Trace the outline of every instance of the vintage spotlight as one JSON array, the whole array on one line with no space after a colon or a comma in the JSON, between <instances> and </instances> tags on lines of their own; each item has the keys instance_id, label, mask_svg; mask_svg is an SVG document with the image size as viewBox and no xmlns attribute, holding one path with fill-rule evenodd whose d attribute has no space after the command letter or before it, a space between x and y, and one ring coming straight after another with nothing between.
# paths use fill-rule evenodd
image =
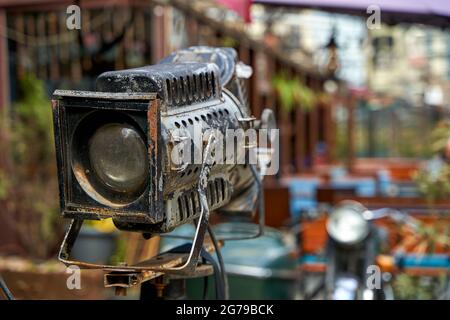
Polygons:
<instances>
[{"instance_id":1,"label":"vintage spotlight","mask_svg":"<svg viewBox=\"0 0 450 320\"><path fill-rule=\"evenodd\" d=\"M237 62L235 50L226 48L194 47L173 53L156 65L126 70L102 73L97 79L95 92L56 90L52 101L59 181L61 210L64 217L73 219L72 225L63 244L60 257L63 261L67 259L83 220L111 218L120 230L141 232L146 235L169 232L179 225L198 220L195 244L201 245L210 210L246 214L255 212L260 192L260 180L262 167L261 163L250 163L250 154L268 156L274 148L260 148L245 142L243 161L216 162L214 155L220 139L214 132L227 136L228 130L275 129L275 121L271 110L264 110L261 122L250 116L240 78L251 76L251 68ZM201 161L174 162L173 155L181 156L188 151L192 151L192 155L200 155ZM186 148L179 148L181 142L195 135L194 131L201 133L202 139ZM272 167L277 166L276 161L265 161ZM277 136L268 134L272 144Z\"/></svg>"}]
</instances>

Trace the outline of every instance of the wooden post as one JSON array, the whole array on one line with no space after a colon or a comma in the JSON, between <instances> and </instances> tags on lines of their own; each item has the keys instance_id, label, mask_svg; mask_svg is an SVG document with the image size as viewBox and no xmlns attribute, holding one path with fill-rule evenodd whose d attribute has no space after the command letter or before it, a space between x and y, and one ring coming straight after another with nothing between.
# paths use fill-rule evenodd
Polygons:
<instances>
[{"instance_id":1,"label":"wooden post","mask_svg":"<svg viewBox=\"0 0 450 320\"><path fill-rule=\"evenodd\" d=\"M35 31L36 27L34 16L30 14L29 14L25 16L25 33L27 34L27 38L30 39L35 39L36 29ZM37 67L36 63L32 63L32 64L28 66L27 72L34 74L38 74L36 69ZM32 45L27 51L31 51L33 47ZM33 55L34 57L35 52L33 49Z\"/></svg>"},{"instance_id":2,"label":"wooden post","mask_svg":"<svg viewBox=\"0 0 450 320\"><path fill-rule=\"evenodd\" d=\"M258 66L258 56L259 52L256 50L251 50L251 54L250 56L251 60L251 64L253 68L253 74L250 80L251 85L250 92L250 97L249 99L251 107L252 112L255 117L260 117L262 108L261 104L262 100L260 94L258 86L258 81L260 81L259 77L260 77Z\"/></svg>"},{"instance_id":3,"label":"wooden post","mask_svg":"<svg viewBox=\"0 0 450 320\"><path fill-rule=\"evenodd\" d=\"M47 63L41 63L44 61L48 61L47 58L49 56L49 52L50 48L47 46L42 46L41 50L37 50L38 62L39 60L37 75L40 79L44 80L48 80L48 67ZM46 27L46 13L41 12L37 15L36 26L36 38L44 38L47 36ZM18 78L21 78L24 74L24 70L21 64L24 59L25 52L31 47L31 43L26 42L27 46L19 45L18 50L18 63L16 63L18 70ZM72 63L73 69L74 72L78 72L73 74L73 78L77 77L77 83L81 78L81 72L79 69L75 69L75 66L79 66L79 64ZM23 14L20 14L16 19L16 27L19 31L22 23L21 21L23 18ZM76 46L77 50L79 50L77 42Z\"/></svg>"},{"instance_id":4,"label":"wooden post","mask_svg":"<svg viewBox=\"0 0 450 320\"><path fill-rule=\"evenodd\" d=\"M6 30L7 25L6 16L6 11L1 9L0 10L0 142L1 146L0 159L0 169L4 172L12 172L11 166L12 162L10 148L10 119L8 113L8 109L11 102L10 99L9 73L8 50L8 40ZM14 242L14 231L7 232L12 228L3 228L0 235L0 242L6 245ZM7 217L9 212L4 206L5 219L9 220ZM8 208L8 200L6 203ZM7 225L8 221L4 224Z\"/></svg>"},{"instance_id":5,"label":"wooden post","mask_svg":"<svg viewBox=\"0 0 450 320\"><path fill-rule=\"evenodd\" d=\"M319 131L319 109L318 111L319 106L317 103L310 112L310 124L309 128L310 132L309 136L310 140L311 164L311 170L314 170L316 157L317 155L317 149L316 151L317 146ZM315 94L318 94L320 89L320 84L317 79L313 78L308 83L311 90L313 90Z\"/></svg>"},{"instance_id":6,"label":"wooden post","mask_svg":"<svg viewBox=\"0 0 450 320\"><path fill-rule=\"evenodd\" d=\"M238 49L239 59L241 61L247 65L251 65L250 49L249 48L246 44L241 42ZM242 85L243 83L246 100L245 102L251 112L253 111L251 108L251 87L250 80L248 79L242 79L241 81Z\"/></svg>"},{"instance_id":7,"label":"wooden post","mask_svg":"<svg viewBox=\"0 0 450 320\"><path fill-rule=\"evenodd\" d=\"M301 108L296 108L295 115L296 113L295 126L295 157L297 171L296 173L304 173L305 155L305 145L304 140L305 136L304 131L305 133L304 127L305 129L304 113Z\"/></svg>"},{"instance_id":8,"label":"wooden post","mask_svg":"<svg viewBox=\"0 0 450 320\"><path fill-rule=\"evenodd\" d=\"M186 16L187 25L188 33L187 31L188 38L188 42L189 46L194 46L199 44L199 26L197 21L194 17Z\"/></svg>"},{"instance_id":9,"label":"wooden post","mask_svg":"<svg viewBox=\"0 0 450 320\"><path fill-rule=\"evenodd\" d=\"M348 93L347 102L348 113L347 122L347 135L348 149L347 168L349 173L352 173L354 171L355 153L355 132L354 109L356 102L356 98L351 92Z\"/></svg>"},{"instance_id":10,"label":"wooden post","mask_svg":"<svg viewBox=\"0 0 450 320\"><path fill-rule=\"evenodd\" d=\"M153 23L152 21L153 27L153 35L154 43L152 53L152 59L153 63L156 63L165 56L166 40L166 32L165 28L166 26L165 22L166 8L160 5L158 5L153 8Z\"/></svg>"},{"instance_id":11,"label":"wooden post","mask_svg":"<svg viewBox=\"0 0 450 320\"><path fill-rule=\"evenodd\" d=\"M280 106L278 115L279 115L278 125L279 129L280 141L280 171L282 178L290 175L293 173L295 164L294 160L293 147L296 147L291 144L295 128L294 129L291 120L291 111L289 111ZM292 70L286 68L278 63L276 73L283 72L292 76Z\"/></svg>"},{"instance_id":12,"label":"wooden post","mask_svg":"<svg viewBox=\"0 0 450 320\"><path fill-rule=\"evenodd\" d=\"M286 110L280 110L280 120L279 124L280 132L280 137L281 165L280 170L281 168L281 174L285 176L292 173L292 148L291 143L292 129L290 121L290 113Z\"/></svg>"},{"instance_id":13,"label":"wooden post","mask_svg":"<svg viewBox=\"0 0 450 320\"><path fill-rule=\"evenodd\" d=\"M326 160L328 164L333 162L335 134L336 134L333 123L333 112L332 103L327 103L321 106L323 110L324 119L321 121L324 121L324 139L326 147Z\"/></svg>"},{"instance_id":14,"label":"wooden post","mask_svg":"<svg viewBox=\"0 0 450 320\"><path fill-rule=\"evenodd\" d=\"M279 120L277 116L278 107L277 102L276 92L273 89L271 85L270 88L266 94L265 104L264 106L265 108L269 108L274 112L276 120L277 121ZM274 60L269 57L265 57L267 58L267 78L270 80L267 80L271 82L276 68L276 64ZM276 183L276 177L278 176L271 175L270 176L266 176L264 180L265 184L265 186L271 185L275 185ZM280 155L281 154L276 155L279 157Z\"/></svg>"},{"instance_id":15,"label":"wooden post","mask_svg":"<svg viewBox=\"0 0 450 320\"><path fill-rule=\"evenodd\" d=\"M6 35L7 22L6 19L6 14L5 10L0 10L0 29L3 33L0 34L0 113L4 107L8 106L10 102L9 89L9 73L8 50L8 41Z\"/></svg>"},{"instance_id":16,"label":"wooden post","mask_svg":"<svg viewBox=\"0 0 450 320\"><path fill-rule=\"evenodd\" d=\"M49 67L50 69L49 73L50 75L50 79L54 81L58 81L61 76L61 71L60 69L61 63L58 57L58 46L52 46L50 50L51 61L57 62L55 63L49 63ZM48 29L48 35L54 37L58 35L58 18L57 13L51 12L47 15ZM28 19L32 19L32 17L28 17Z\"/></svg>"}]
</instances>

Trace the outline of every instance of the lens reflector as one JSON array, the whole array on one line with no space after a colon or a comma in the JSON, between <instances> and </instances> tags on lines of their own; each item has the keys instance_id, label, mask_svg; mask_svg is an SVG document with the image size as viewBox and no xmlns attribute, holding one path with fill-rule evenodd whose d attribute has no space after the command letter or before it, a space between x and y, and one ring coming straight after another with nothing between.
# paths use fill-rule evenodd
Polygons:
<instances>
[{"instance_id":1,"label":"lens reflector","mask_svg":"<svg viewBox=\"0 0 450 320\"><path fill-rule=\"evenodd\" d=\"M148 163L145 143L135 128L128 124L116 123L110 123L100 127L93 135L89 142L89 158L92 169L102 183L114 191L125 193L133 193L139 190L145 183L148 177Z\"/></svg>"}]
</instances>

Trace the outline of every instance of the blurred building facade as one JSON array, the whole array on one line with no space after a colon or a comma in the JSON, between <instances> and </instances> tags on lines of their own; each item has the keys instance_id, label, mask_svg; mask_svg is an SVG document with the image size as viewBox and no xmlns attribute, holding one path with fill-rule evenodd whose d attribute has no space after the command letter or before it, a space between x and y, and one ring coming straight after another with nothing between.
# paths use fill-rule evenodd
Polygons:
<instances>
[{"instance_id":1,"label":"blurred building facade","mask_svg":"<svg viewBox=\"0 0 450 320\"><path fill-rule=\"evenodd\" d=\"M290 58L298 61L305 60L319 68L325 68L329 57L326 45L334 36L339 54L339 68L336 75L352 86L369 89L377 93L406 99L416 106L424 104L425 100L435 103L442 99L441 105L450 102L448 92L450 77L450 35L446 30L415 24L401 24L393 26L382 24L377 28L368 29L364 17L330 13L320 11L280 7L276 9L255 4L252 8L252 28L254 34L261 36L269 29L280 39L279 44Z\"/></svg>"},{"instance_id":2,"label":"blurred building facade","mask_svg":"<svg viewBox=\"0 0 450 320\"><path fill-rule=\"evenodd\" d=\"M306 62L325 72L329 58L329 51L327 46L332 38L337 44L339 65L336 76L354 86L364 86L367 81L366 54L364 48L367 31L365 23L361 18L348 15L337 15L314 10L307 10L291 9L282 7L277 10L271 7L267 8L255 4L252 8L252 28L255 34L262 35L268 27L280 40L280 45L285 53L294 60Z\"/></svg>"},{"instance_id":3,"label":"blurred building facade","mask_svg":"<svg viewBox=\"0 0 450 320\"><path fill-rule=\"evenodd\" d=\"M403 97L414 106L428 105L448 108L450 100L449 90L450 86L450 36L447 32L434 28L417 25L408 26L401 25L393 27L385 26L381 29L370 30L369 36L371 41L368 52L368 84L374 91L391 95Z\"/></svg>"}]
</instances>

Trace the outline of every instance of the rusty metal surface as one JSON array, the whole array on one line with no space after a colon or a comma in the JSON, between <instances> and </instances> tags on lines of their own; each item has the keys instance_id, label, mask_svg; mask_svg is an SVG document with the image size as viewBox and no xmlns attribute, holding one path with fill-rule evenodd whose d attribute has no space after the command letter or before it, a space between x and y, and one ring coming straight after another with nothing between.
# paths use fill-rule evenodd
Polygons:
<instances>
[{"instance_id":1,"label":"rusty metal surface","mask_svg":"<svg viewBox=\"0 0 450 320\"><path fill-rule=\"evenodd\" d=\"M54 115L58 157L60 161L59 177L63 183L61 190L61 206L64 216L70 218L83 217L87 219L98 219L113 217L117 226L123 230L150 232L168 232L178 225L197 219L199 215L199 211L181 214L178 200L188 194L195 192L199 174L200 165L192 164L180 171L169 170L167 166L167 158L170 154L170 133L181 123L193 128L196 123L201 125L202 131L209 129L218 129L224 134L227 129L236 129L241 127L237 118L244 116L239 109L239 103L230 93L226 93L219 99L183 107L170 108L168 112L162 113L161 108L164 102L158 99L148 100L146 98L155 98L155 94L135 95L134 99L138 100L142 98L142 105L147 104L146 120L148 152L150 164L148 198L148 209L144 211L123 207L102 196L100 202L108 205L99 206L94 203L80 203L69 199L68 195L75 186L69 183L70 172L65 171L71 167L81 188L92 198L98 202L99 196L95 189L85 177L85 169L71 165L69 136L66 113L82 106L88 113L97 107L109 111L140 110L136 105L123 104L121 99L127 99L129 94L119 94L65 91L55 91ZM217 209L229 201L233 190L238 191L249 184L252 175L234 174L235 181L231 181L232 169L236 164L214 165L211 170L210 181L222 185L225 192L216 195L213 191L222 189L208 187L206 192L211 211ZM199 197L197 193L196 198L197 203ZM108 100L111 95L114 99ZM114 103L120 103L115 107Z\"/></svg>"},{"instance_id":2,"label":"rusty metal surface","mask_svg":"<svg viewBox=\"0 0 450 320\"><path fill-rule=\"evenodd\" d=\"M150 233L166 233L180 225L200 218L200 197L197 187L201 165L190 163L180 168L171 165L171 155L175 143L184 137L175 137L173 132L180 128L192 137L195 128L200 128L203 135L207 130L219 130L225 137L227 130L246 129L253 127L255 118L248 114L245 102L220 84L218 66L212 63L184 62L180 63L162 63L158 65L105 73L98 77L97 86L98 92L81 92L66 90L57 90L54 95L58 102L54 108L55 127L58 157L61 164L58 172L63 185L61 189L61 208L65 217L72 218L99 219L113 217L115 225L122 230ZM76 113L91 113L96 110L114 113L142 112L141 130L146 133L149 161L149 181L145 192L131 202L114 194L100 187L83 159L71 161L80 152L70 150L74 133L86 118ZM240 214L253 214L257 203L257 188L250 166L234 163L218 164L211 165L209 172L209 185L204 188L209 210L216 210L228 206L236 213L240 207ZM214 54L223 50L229 58L220 74L227 74L224 81L236 82L236 54L232 49L214 48ZM76 181L69 176L75 174ZM192 57L195 62L200 57ZM249 146L245 152L251 152Z\"/></svg>"},{"instance_id":3,"label":"rusty metal surface","mask_svg":"<svg viewBox=\"0 0 450 320\"><path fill-rule=\"evenodd\" d=\"M179 49L168 56L162 59L159 63L185 62L192 61L208 63L213 63L219 68L221 84L225 96L233 97L233 102L240 108L236 112L232 112L236 117L242 128L247 130L256 118L252 117L248 103L248 98L245 93L245 89L242 82L243 79L238 76L237 66L243 63L238 61L237 52L231 48L200 46L195 46L184 49ZM241 199L251 193L252 173L248 167L242 165L238 165L233 168L231 175L233 180L233 193L231 198L231 202L238 202L235 204L224 205L229 208L233 211L240 205L241 213L254 213L257 202L246 201ZM249 199L257 200L252 194Z\"/></svg>"},{"instance_id":4,"label":"rusty metal surface","mask_svg":"<svg viewBox=\"0 0 450 320\"><path fill-rule=\"evenodd\" d=\"M176 272L162 272L150 270L135 272L131 272L115 271L109 272L104 275L104 286L109 288L115 287L128 288L142 284L144 282L163 276L168 279L183 279L205 277L213 274L213 267L210 265L203 264L196 267L194 271L187 271L187 270ZM160 264L161 267L167 266L168 267L175 266L182 263L182 256L184 257L187 255L173 254L164 254L157 257L156 259L162 259L154 261L154 265Z\"/></svg>"},{"instance_id":5,"label":"rusty metal surface","mask_svg":"<svg viewBox=\"0 0 450 320\"><path fill-rule=\"evenodd\" d=\"M105 99L108 100L153 100L157 98L157 94L153 92L148 92L144 93L138 92L129 92L125 93L119 92L108 92L88 91L66 90L55 90L53 94L54 97L60 98L64 97L81 98Z\"/></svg>"},{"instance_id":6,"label":"rusty metal surface","mask_svg":"<svg viewBox=\"0 0 450 320\"><path fill-rule=\"evenodd\" d=\"M212 151L217 141L215 136L212 133L207 140L203 155L204 161L201 168L198 184L198 191L201 210L199 216L193 241L187 260L183 265L175 267L165 267L166 271L177 271L186 273L194 273L198 262L203 245L205 236L209 222L210 210L206 193L206 189L208 186L208 182L211 168L214 160L212 155Z\"/></svg>"},{"instance_id":7,"label":"rusty metal surface","mask_svg":"<svg viewBox=\"0 0 450 320\"><path fill-rule=\"evenodd\" d=\"M148 260L142 261L134 265L114 265L98 264L73 260L70 255L75 242L84 220L73 220L62 243L58 259L68 266L77 266L83 269L100 269L108 272L104 278L104 283L106 287L119 287L128 288L163 275L174 278L189 278L205 276L212 274L212 266L198 265L198 254L202 248L209 252L213 252L215 248L209 239L205 239L204 233L195 241L190 254L180 253L162 253Z\"/></svg>"},{"instance_id":8,"label":"rusty metal surface","mask_svg":"<svg viewBox=\"0 0 450 320\"><path fill-rule=\"evenodd\" d=\"M191 61L188 63L159 64L124 70L107 72L103 73L97 78L96 85L97 90L103 92L139 93L156 92L159 98L164 101L163 109L173 106L184 106L221 98L221 88L219 80L219 74L217 66L211 63L197 63Z\"/></svg>"},{"instance_id":9,"label":"rusty metal surface","mask_svg":"<svg viewBox=\"0 0 450 320\"><path fill-rule=\"evenodd\" d=\"M162 138L160 134L161 130L161 100L150 100L147 113L148 133L148 151L150 167L149 177L152 177L150 184L150 191L149 198L151 197L149 210L153 213L155 221L162 221L164 218L164 214L162 206L159 203L163 197L163 192L162 188L163 180L163 172L162 149L160 146L162 143Z\"/></svg>"},{"instance_id":10,"label":"rusty metal surface","mask_svg":"<svg viewBox=\"0 0 450 320\"><path fill-rule=\"evenodd\" d=\"M102 265L72 260L71 261L70 254L84 220L80 219L74 219L71 224L62 243L59 255L59 260L67 265L76 265L82 268L93 269L101 269L113 272L105 278L105 285L111 286L115 282L119 287L131 286L164 274L169 273L178 274L183 277L191 276L195 275L201 249L204 247L204 241L207 228L209 221L209 207L205 191L205 189L208 185L209 172L213 161L211 150L216 142L214 135L210 135L208 139L204 153L204 161L201 171L198 186L198 190L200 197L201 211L191 249L189 254L164 253L150 260L141 262L133 266L117 265Z\"/></svg>"},{"instance_id":11,"label":"rusty metal surface","mask_svg":"<svg viewBox=\"0 0 450 320\"><path fill-rule=\"evenodd\" d=\"M158 277L187 278L207 275L212 272L211 266L199 265L200 252L206 246L205 237L209 222L210 211L229 205L241 214L253 212L258 204L258 231L243 237L230 236L219 240L251 239L263 235L264 217L264 204L260 169L253 164L227 163L216 163L215 147L229 129L246 129L258 127L256 119L249 114L246 102L242 95L221 86L217 66L212 63L191 63L164 63L154 66L104 73L97 80L97 92L61 90L55 91L53 107L58 159L62 210L65 216L73 218L60 249L59 260L66 264L88 269L101 269L108 272L105 276L105 285L124 289ZM100 112L109 121L129 121L142 131L142 138L146 140L149 163L149 180L142 194L132 202L123 204L117 196L101 190L96 191L97 182L84 177L90 168L82 158L75 158L84 151L77 148L92 134L99 124L98 116L92 124L90 119ZM85 219L100 219L112 216L115 226L122 230L149 233L165 233L182 224L195 221L196 228L189 254L163 253L149 260L132 265L102 265L72 260L70 253ZM188 138L195 128L200 128L202 136L200 143L201 163L189 163L180 167L171 164L171 154L175 143ZM221 70L232 74L227 74L224 81L237 83L235 64L230 63L227 70ZM243 146L246 154L255 150L256 146L248 144ZM76 142L73 137L79 132L84 132ZM174 134L180 128L182 133Z\"/></svg>"},{"instance_id":12,"label":"rusty metal surface","mask_svg":"<svg viewBox=\"0 0 450 320\"><path fill-rule=\"evenodd\" d=\"M83 269L102 269L108 271L146 271L150 270L155 271L165 271L166 265L162 266L159 264L152 264L147 261L144 261L132 266L124 265L116 265L98 264L74 260L72 260L71 256L71 252L84 221L83 219L73 219L66 233L63 241L61 245L59 254L57 258L67 266L72 265L78 266ZM175 261L170 262L176 265L183 262L183 259Z\"/></svg>"}]
</instances>

